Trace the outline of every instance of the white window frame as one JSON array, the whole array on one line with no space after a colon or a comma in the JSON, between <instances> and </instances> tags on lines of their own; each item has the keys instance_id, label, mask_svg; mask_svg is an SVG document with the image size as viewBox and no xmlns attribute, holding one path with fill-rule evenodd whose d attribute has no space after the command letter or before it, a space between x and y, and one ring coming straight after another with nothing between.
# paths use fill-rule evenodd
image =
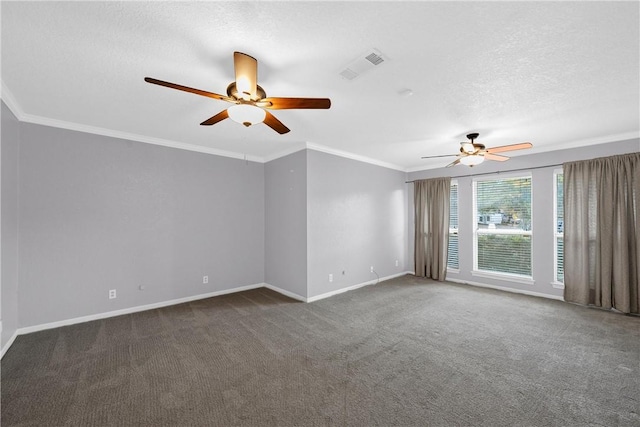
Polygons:
<instances>
[{"instance_id":1,"label":"white window frame","mask_svg":"<svg viewBox=\"0 0 640 427\"><path fill-rule=\"evenodd\" d=\"M473 178L472 207L473 219L472 217L473 243L473 269L470 273L474 276L520 283L528 285L536 284L532 276L483 270L478 270L478 236L482 234L509 235L516 235L531 236L531 256L533 259L533 228L529 230L479 229L477 221L478 216L477 211L477 183L483 181L492 181L519 178L527 178L531 180L531 223L533 224L534 209L533 202L533 181L531 172L517 172L515 173L502 173Z\"/></svg>"},{"instance_id":2,"label":"white window frame","mask_svg":"<svg viewBox=\"0 0 640 427\"><path fill-rule=\"evenodd\" d=\"M555 169L553 173L553 232L554 236L553 243L554 264L553 262L554 270L553 280L551 283L552 287L558 289L564 289L564 282L558 281L558 254L557 250L558 246L558 238L562 238L564 240L563 232L558 231L557 202L557 179L558 175L563 175L563 169ZM564 223L563 225L563 231L564 229Z\"/></svg>"},{"instance_id":3,"label":"white window frame","mask_svg":"<svg viewBox=\"0 0 640 427\"><path fill-rule=\"evenodd\" d=\"M450 184L452 188L455 185L457 189L456 195L457 193L458 218L458 228L449 228L449 236L454 235L458 235L458 266L460 265L459 254L460 254L459 239L460 212L459 205L460 199L459 194L460 188L457 180L452 179ZM450 267L447 263L447 272L454 273L459 273L460 271L459 266L457 269Z\"/></svg>"}]
</instances>

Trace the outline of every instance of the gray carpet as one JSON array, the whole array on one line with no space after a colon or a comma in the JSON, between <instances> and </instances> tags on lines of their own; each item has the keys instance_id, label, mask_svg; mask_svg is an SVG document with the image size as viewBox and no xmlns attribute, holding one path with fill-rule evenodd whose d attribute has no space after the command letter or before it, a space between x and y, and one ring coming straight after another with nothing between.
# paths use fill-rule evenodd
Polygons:
<instances>
[{"instance_id":1,"label":"gray carpet","mask_svg":"<svg viewBox=\"0 0 640 427\"><path fill-rule=\"evenodd\" d=\"M640 318L591 309L560 302L449 283L439 283L406 276L309 304L296 302L265 288L139 313L19 336L3 359L1 370L2 427L35 425L124 426L515 426L640 426Z\"/></svg>"}]
</instances>

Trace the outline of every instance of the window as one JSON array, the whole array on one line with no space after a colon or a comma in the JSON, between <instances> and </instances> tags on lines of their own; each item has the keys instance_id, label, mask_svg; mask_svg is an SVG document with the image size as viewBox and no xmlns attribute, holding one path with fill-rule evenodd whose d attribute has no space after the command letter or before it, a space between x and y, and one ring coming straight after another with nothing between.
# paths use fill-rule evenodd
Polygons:
<instances>
[{"instance_id":1,"label":"window","mask_svg":"<svg viewBox=\"0 0 640 427\"><path fill-rule=\"evenodd\" d=\"M450 188L450 213L449 236L448 253L447 268L455 270L459 270L458 243L458 183L452 180Z\"/></svg>"},{"instance_id":2,"label":"window","mask_svg":"<svg viewBox=\"0 0 640 427\"><path fill-rule=\"evenodd\" d=\"M528 284L531 279L532 226L531 197L531 176L527 175L507 178L499 178L479 179L474 180L474 218L475 226L474 241L474 272L508 275L512 278L520 275Z\"/></svg>"},{"instance_id":3,"label":"window","mask_svg":"<svg viewBox=\"0 0 640 427\"><path fill-rule=\"evenodd\" d=\"M563 256L563 242L564 222L563 183L563 170L556 170L554 173L554 222L555 248L554 252L555 256L555 281L558 283L564 283Z\"/></svg>"}]
</instances>

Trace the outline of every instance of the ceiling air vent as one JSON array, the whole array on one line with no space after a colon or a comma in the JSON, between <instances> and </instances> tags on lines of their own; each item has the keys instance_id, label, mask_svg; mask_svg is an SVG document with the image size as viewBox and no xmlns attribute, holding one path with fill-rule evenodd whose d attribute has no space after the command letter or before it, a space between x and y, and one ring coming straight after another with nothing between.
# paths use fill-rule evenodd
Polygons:
<instances>
[{"instance_id":1,"label":"ceiling air vent","mask_svg":"<svg viewBox=\"0 0 640 427\"><path fill-rule=\"evenodd\" d=\"M364 73L376 67L386 61L382 53L375 49L371 49L347 65L344 69L339 72L339 75L345 79L351 81L362 75Z\"/></svg>"},{"instance_id":2,"label":"ceiling air vent","mask_svg":"<svg viewBox=\"0 0 640 427\"><path fill-rule=\"evenodd\" d=\"M347 68L340 72L340 75L344 78L348 80L352 80L360 75L356 72L348 68Z\"/></svg>"},{"instance_id":3,"label":"ceiling air vent","mask_svg":"<svg viewBox=\"0 0 640 427\"><path fill-rule=\"evenodd\" d=\"M384 60L381 56L376 54L377 53L372 53L366 56L367 61L368 60L374 65L378 65L384 61Z\"/></svg>"}]
</instances>

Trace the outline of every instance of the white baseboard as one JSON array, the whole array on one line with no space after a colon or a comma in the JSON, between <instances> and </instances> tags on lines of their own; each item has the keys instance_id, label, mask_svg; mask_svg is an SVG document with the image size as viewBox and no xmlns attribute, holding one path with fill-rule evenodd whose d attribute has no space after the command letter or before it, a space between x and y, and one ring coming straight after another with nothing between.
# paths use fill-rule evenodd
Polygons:
<instances>
[{"instance_id":1,"label":"white baseboard","mask_svg":"<svg viewBox=\"0 0 640 427\"><path fill-rule=\"evenodd\" d=\"M302 302L308 302L306 297L304 297L292 292L272 285L267 283L263 283L264 287L271 290L291 298Z\"/></svg>"},{"instance_id":2,"label":"white baseboard","mask_svg":"<svg viewBox=\"0 0 640 427\"><path fill-rule=\"evenodd\" d=\"M305 302L312 302L327 298L335 295L357 289L366 286L378 283L387 280L406 275L412 273L406 272L399 273L373 280L354 285L344 288L339 289L315 296L307 298Z\"/></svg>"},{"instance_id":3,"label":"white baseboard","mask_svg":"<svg viewBox=\"0 0 640 427\"><path fill-rule=\"evenodd\" d=\"M143 311L170 306L207 298L259 288L264 287L265 283L261 283L224 290L191 296L139 306L106 312L54 322L43 324L20 328L17 330L17 334L20 335L80 323L108 318Z\"/></svg>"},{"instance_id":4,"label":"white baseboard","mask_svg":"<svg viewBox=\"0 0 640 427\"><path fill-rule=\"evenodd\" d=\"M2 359L17 337L18 336L18 332L16 331L11 337L8 341L2 348L0 352L0 359Z\"/></svg>"},{"instance_id":5,"label":"white baseboard","mask_svg":"<svg viewBox=\"0 0 640 427\"><path fill-rule=\"evenodd\" d=\"M396 274L333 291L310 298L306 298L294 293L266 283L261 283L208 293L133 307L90 315L53 322L20 328L18 328L11 338L3 348L0 358L4 355L11 346L18 335L26 334L60 327L97 320L154 309L180 304L197 300L209 298L264 287L296 300L303 302L312 302L362 287L408 274L412 274L409 271Z\"/></svg>"},{"instance_id":6,"label":"white baseboard","mask_svg":"<svg viewBox=\"0 0 640 427\"><path fill-rule=\"evenodd\" d=\"M564 297L560 296L551 295L538 292L517 289L499 286L470 281L455 279L447 278L446 281L479 287L487 288L514 293L522 294L532 296L562 301L564 301Z\"/></svg>"}]
</instances>

